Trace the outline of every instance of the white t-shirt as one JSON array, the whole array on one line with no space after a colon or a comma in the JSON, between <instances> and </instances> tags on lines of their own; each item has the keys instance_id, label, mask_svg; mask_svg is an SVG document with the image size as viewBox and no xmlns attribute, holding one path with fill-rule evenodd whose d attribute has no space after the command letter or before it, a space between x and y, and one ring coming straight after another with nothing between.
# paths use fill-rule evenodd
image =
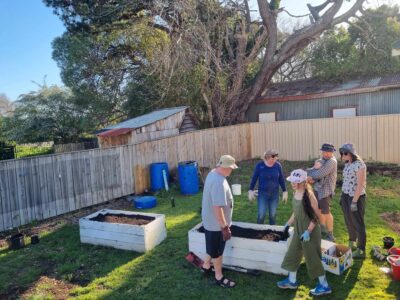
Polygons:
<instances>
[{"instance_id":1,"label":"white t-shirt","mask_svg":"<svg viewBox=\"0 0 400 300\"><path fill-rule=\"evenodd\" d=\"M202 219L203 225L206 230L213 231L221 231L220 225L216 218L213 210L213 206L221 206L223 209L224 216L227 223L230 227L231 224L233 208L233 198L230 187L225 177L218 173L213 169L207 176L205 182L202 199Z\"/></svg>"},{"instance_id":2,"label":"white t-shirt","mask_svg":"<svg viewBox=\"0 0 400 300\"><path fill-rule=\"evenodd\" d=\"M360 160L358 160L351 163L346 163L344 168L343 171L343 182L342 189L343 193L347 194L351 196L354 196L356 190L357 184L357 172L361 169L366 169L366 166L364 162ZM365 193L366 186L366 182L364 182L364 185L360 195L364 195L366 192Z\"/></svg>"}]
</instances>

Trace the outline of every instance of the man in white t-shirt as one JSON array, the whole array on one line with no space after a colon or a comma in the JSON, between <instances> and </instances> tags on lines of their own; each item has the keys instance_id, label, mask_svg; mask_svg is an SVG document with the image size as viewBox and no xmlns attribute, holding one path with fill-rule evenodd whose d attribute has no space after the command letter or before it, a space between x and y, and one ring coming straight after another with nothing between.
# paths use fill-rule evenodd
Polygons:
<instances>
[{"instance_id":1,"label":"man in white t-shirt","mask_svg":"<svg viewBox=\"0 0 400 300\"><path fill-rule=\"evenodd\" d=\"M231 238L231 233L230 229L232 217L233 205L233 198L230 187L226 179L232 172L233 170L238 168L233 157L229 155L222 155L216 167L206 177L203 193L202 202L202 220L205 231L205 239L207 256L202 267L203 273L212 274L211 260L212 261L215 274L215 281L217 285L230 288L235 286L235 282L224 277L222 273L222 259L225 246L225 242Z\"/></svg>"}]
</instances>

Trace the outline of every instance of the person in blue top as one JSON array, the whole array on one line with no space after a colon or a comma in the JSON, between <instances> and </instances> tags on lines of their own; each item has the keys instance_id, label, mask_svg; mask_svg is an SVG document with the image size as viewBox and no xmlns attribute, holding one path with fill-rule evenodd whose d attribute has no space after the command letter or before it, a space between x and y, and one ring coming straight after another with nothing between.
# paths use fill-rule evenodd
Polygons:
<instances>
[{"instance_id":1,"label":"person in blue top","mask_svg":"<svg viewBox=\"0 0 400 300\"><path fill-rule=\"evenodd\" d=\"M288 194L286 190L286 187L281 165L278 161L278 152L274 150L267 150L263 156L263 160L257 164L253 173L248 194L249 201L253 201L257 196L258 204L258 211L257 224L263 224L266 216L267 208L269 212L269 224L274 226L275 222L276 214L279 198L279 185L283 192L282 199L285 204L287 202ZM257 182L258 180L258 191L254 190Z\"/></svg>"}]
</instances>

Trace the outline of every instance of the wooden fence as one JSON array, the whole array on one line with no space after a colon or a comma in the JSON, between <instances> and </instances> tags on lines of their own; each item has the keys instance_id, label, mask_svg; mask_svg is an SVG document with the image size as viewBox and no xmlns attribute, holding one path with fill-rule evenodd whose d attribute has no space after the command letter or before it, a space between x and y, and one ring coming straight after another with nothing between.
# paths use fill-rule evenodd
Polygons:
<instances>
[{"instance_id":1,"label":"wooden fence","mask_svg":"<svg viewBox=\"0 0 400 300\"><path fill-rule=\"evenodd\" d=\"M281 158L291 160L308 160L319 156L319 148L323 142L330 141L337 146L348 141L354 142L363 158L376 161L400 163L400 115L389 115L338 119L329 119L290 121L267 123L253 123L191 132L181 135L148 142L105 149L98 149L6 161L0 162L0 231L22 225L32 221L44 219L134 193L140 193L149 186L149 165L154 162L166 161L171 169L176 168L180 161L195 160L203 167L213 167L221 154L232 154L238 161L260 156L266 148L278 149Z\"/></svg>"},{"instance_id":2,"label":"wooden fence","mask_svg":"<svg viewBox=\"0 0 400 300\"><path fill-rule=\"evenodd\" d=\"M40 220L65 213L96 204L134 192L134 175L131 167L132 163L128 145L123 147L100 150L94 150L14 160L0 162L0 231L28 223L34 220Z\"/></svg>"},{"instance_id":3,"label":"wooden fence","mask_svg":"<svg viewBox=\"0 0 400 300\"><path fill-rule=\"evenodd\" d=\"M358 152L363 159L367 161L375 161L391 163L400 163L400 115L381 115L377 116L371 116L347 118L338 118L316 119L267 123L251 123L252 148L252 157L258 156L267 148L273 148L278 150L281 158L289 160L306 160L317 158L320 154L320 146L325 142L331 142L337 147L346 142L351 142L355 145ZM337 150L336 157L339 154Z\"/></svg>"},{"instance_id":4,"label":"wooden fence","mask_svg":"<svg viewBox=\"0 0 400 300\"><path fill-rule=\"evenodd\" d=\"M149 163L166 160L171 168L176 168L179 161L196 160L202 166L214 166L219 156L224 153L231 153L240 160L247 159L250 155L250 123L236 126L198 131L160 140L132 145L128 145L105 149L98 149L29 158L0 162L0 231L26 224L34 220L41 220L134 193L139 193L149 186Z\"/></svg>"},{"instance_id":5,"label":"wooden fence","mask_svg":"<svg viewBox=\"0 0 400 300\"><path fill-rule=\"evenodd\" d=\"M85 150L85 145L82 141L81 143L76 143L60 144L56 144L52 147L54 147L54 152L57 153L63 153L77 151Z\"/></svg>"}]
</instances>

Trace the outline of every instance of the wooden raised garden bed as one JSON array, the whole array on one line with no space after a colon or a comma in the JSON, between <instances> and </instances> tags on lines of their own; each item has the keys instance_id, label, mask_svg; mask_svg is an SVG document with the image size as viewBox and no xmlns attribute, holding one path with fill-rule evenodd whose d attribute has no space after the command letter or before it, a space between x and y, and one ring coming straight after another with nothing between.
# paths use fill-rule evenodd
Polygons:
<instances>
[{"instance_id":1,"label":"wooden raised garden bed","mask_svg":"<svg viewBox=\"0 0 400 300\"><path fill-rule=\"evenodd\" d=\"M82 243L106 246L127 250L131 250L139 252L145 252L152 249L166 238L165 216L161 214L157 214L126 211L104 209L85 217L79 219L80 233L80 239Z\"/></svg>"},{"instance_id":2,"label":"wooden raised garden bed","mask_svg":"<svg viewBox=\"0 0 400 300\"><path fill-rule=\"evenodd\" d=\"M229 266L235 266L249 269L266 271L277 274L288 275L287 271L281 268L281 264L286 253L291 239L293 235L293 227L289 231L289 236L286 240L283 235L284 226L266 225L238 222L233 222L231 229L232 231L232 238L226 244L223 257L223 264ZM206 257L205 239L204 234L204 229L201 222L188 232L189 240L189 250L203 259Z\"/></svg>"}]
</instances>

